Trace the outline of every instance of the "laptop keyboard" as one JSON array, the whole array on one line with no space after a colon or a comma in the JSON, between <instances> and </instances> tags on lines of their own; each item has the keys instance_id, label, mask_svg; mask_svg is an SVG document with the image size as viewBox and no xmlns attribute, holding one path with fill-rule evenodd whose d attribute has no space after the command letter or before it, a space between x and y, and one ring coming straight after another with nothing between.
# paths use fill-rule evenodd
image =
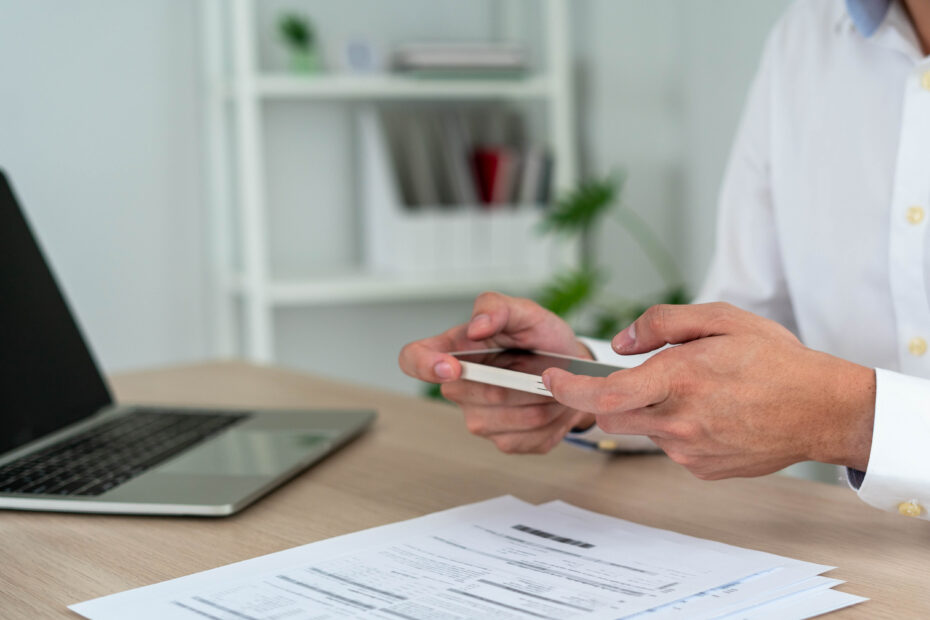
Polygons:
<instances>
[{"instance_id":1,"label":"laptop keyboard","mask_svg":"<svg viewBox=\"0 0 930 620\"><path fill-rule=\"evenodd\" d=\"M85 431L15 460L0 467L0 492L7 493L95 496L110 490L247 417L248 413L192 413L147 408L114 418Z\"/></svg>"}]
</instances>

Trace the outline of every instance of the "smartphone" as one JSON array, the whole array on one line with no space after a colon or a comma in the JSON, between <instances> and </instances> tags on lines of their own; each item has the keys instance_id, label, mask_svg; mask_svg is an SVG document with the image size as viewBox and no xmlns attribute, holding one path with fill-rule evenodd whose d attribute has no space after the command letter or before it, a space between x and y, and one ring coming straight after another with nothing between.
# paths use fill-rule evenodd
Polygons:
<instances>
[{"instance_id":1,"label":"smartphone","mask_svg":"<svg viewBox=\"0 0 930 620\"><path fill-rule=\"evenodd\" d=\"M541 376L544 371L553 367L562 369L575 374L597 377L605 377L623 368L589 360L546 352L517 349L489 349L483 350L456 352L450 353L460 361L462 368L462 379L499 386L552 397L551 392L545 388Z\"/></svg>"}]
</instances>

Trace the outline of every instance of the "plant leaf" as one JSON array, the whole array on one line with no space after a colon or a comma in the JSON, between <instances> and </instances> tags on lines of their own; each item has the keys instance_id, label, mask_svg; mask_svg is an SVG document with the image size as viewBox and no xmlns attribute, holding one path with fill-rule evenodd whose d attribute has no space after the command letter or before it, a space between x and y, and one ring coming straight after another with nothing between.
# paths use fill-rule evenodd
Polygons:
<instances>
[{"instance_id":1,"label":"plant leaf","mask_svg":"<svg viewBox=\"0 0 930 620\"><path fill-rule=\"evenodd\" d=\"M312 27L306 17L295 13L289 13L281 16L278 25L280 34L283 40L287 45L296 50L308 50L312 47L313 39Z\"/></svg>"},{"instance_id":2,"label":"plant leaf","mask_svg":"<svg viewBox=\"0 0 930 620\"><path fill-rule=\"evenodd\" d=\"M691 302L691 296L686 286L683 285L666 290L658 303L679 305L680 304L687 304Z\"/></svg>"},{"instance_id":3,"label":"plant leaf","mask_svg":"<svg viewBox=\"0 0 930 620\"><path fill-rule=\"evenodd\" d=\"M540 226L541 232L557 232L570 235L585 230L613 205L618 194L622 187L624 178L620 173L601 179L594 179L582 182L576 188L560 198L548 211Z\"/></svg>"},{"instance_id":4,"label":"plant leaf","mask_svg":"<svg viewBox=\"0 0 930 620\"><path fill-rule=\"evenodd\" d=\"M544 287L537 297L538 303L559 316L566 316L589 299L602 281L602 275L594 270L576 270L554 276L552 282Z\"/></svg>"},{"instance_id":5,"label":"plant leaf","mask_svg":"<svg viewBox=\"0 0 930 620\"><path fill-rule=\"evenodd\" d=\"M445 397L442 394L440 384L430 383L423 383L422 394L424 398L441 401L446 401Z\"/></svg>"}]
</instances>

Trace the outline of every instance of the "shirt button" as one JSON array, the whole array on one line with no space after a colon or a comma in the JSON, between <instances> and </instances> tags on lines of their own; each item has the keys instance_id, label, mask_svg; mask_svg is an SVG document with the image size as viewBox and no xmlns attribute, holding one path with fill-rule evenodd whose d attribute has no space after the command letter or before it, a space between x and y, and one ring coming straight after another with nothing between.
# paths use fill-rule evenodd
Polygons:
<instances>
[{"instance_id":1,"label":"shirt button","mask_svg":"<svg viewBox=\"0 0 930 620\"><path fill-rule=\"evenodd\" d=\"M912 517L917 517L921 515L923 511L921 506L916 501L912 500L913 501L902 502L897 506L898 512L902 515Z\"/></svg>"},{"instance_id":2,"label":"shirt button","mask_svg":"<svg viewBox=\"0 0 930 620\"><path fill-rule=\"evenodd\" d=\"M925 90L930 91L930 70L923 73L921 80L921 85Z\"/></svg>"},{"instance_id":3,"label":"shirt button","mask_svg":"<svg viewBox=\"0 0 930 620\"><path fill-rule=\"evenodd\" d=\"M923 221L925 216L925 212L923 208L918 206L912 206L907 209L906 213L906 217L909 223L913 225L919 224Z\"/></svg>"},{"instance_id":4,"label":"shirt button","mask_svg":"<svg viewBox=\"0 0 930 620\"><path fill-rule=\"evenodd\" d=\"M926 353L927 349L927 343L925 339L920 337L914 337L909 340L908 345L908 349L911 354L915 356L921 356Z\"/></svg>"}]
</instances>

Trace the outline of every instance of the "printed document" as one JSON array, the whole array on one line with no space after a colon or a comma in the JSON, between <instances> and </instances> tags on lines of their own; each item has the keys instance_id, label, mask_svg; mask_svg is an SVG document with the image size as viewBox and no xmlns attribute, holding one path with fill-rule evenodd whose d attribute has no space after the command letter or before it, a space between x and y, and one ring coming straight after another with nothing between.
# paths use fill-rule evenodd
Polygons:
<instances>
[{"instance_id":1,"label":"printed document","mask_svg":"<svg viewBox=\"0 0 930 620\"><path fill-rule=\"evenodd\" d=\"M92 620L152 619L227 620L317 620L347 618L398 620L546 619L687 618L748 617L778 615L778 609L765 606L790 600L800 609L838 608L864 599L829 589L840 582L818 576L832 568L655 529L576 508L560 501L536 507L512 497L503 497L302 546L173 580L73 605L71 609ZM825 591L833 594L828 598L814 598Z\"/></svg>"}]
</instances>

